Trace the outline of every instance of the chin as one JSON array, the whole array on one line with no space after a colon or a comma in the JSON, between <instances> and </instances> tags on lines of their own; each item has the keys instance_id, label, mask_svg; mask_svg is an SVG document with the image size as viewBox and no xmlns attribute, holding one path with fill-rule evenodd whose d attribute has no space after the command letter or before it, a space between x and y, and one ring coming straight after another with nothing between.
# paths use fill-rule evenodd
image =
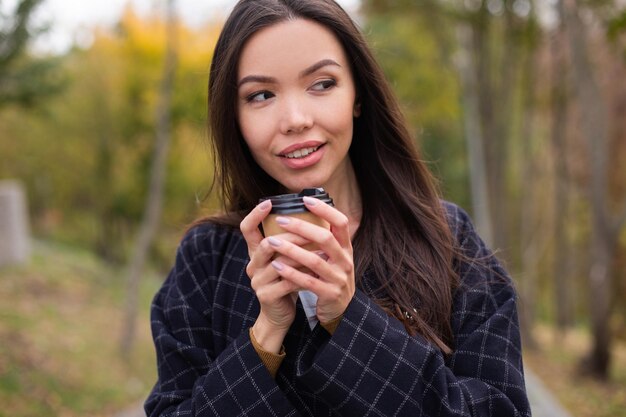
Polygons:
<instances>
[{"instance_id":1,"label":"chin","mask_svg":"<svg viewBox=\"0 0 626 417\"><path fill-rule=\"evenodd\" d=\"M282 186L291 193L298 193L304 189L309 188L322 187L325 181L310 179L312 180L306 180L294 182L287 182L289 183L279 181Z\"/></svg>"}]
</instances>

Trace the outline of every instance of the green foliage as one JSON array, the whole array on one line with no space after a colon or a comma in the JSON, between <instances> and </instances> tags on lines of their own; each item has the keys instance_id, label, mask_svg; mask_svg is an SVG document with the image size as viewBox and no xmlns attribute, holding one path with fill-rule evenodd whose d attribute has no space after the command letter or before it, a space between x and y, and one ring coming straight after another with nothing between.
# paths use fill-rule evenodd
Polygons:
<instances>
[{"instance_id":1,"label":"green foliage","mask_svg":"<svg viewBox=\"0 0 626 417\"><path fill-rule=\"evenodd\" d=\"M4 162L0 165L0 177L20 178L27 186L30 207L36 233L95 248L102 257L115 262L125 261L127 245L143 212L155 134L155 110L164 52L165 27L163 21L156 17L141 19L128 9L114 32L94 30L94 44L85 50L76 48L58 58L59 70L69 82L66 92L36 106L29 112L15 107L0 114L0 128L3 132L0 147ZM171 227L179 230L197 216L196 191L206 189L212 169L202 144L205 130L207 68L217 32L212 26L194 32L181 25L179 32L180 41L179 62L172 104L173 119L164 215L164 229Z\"/></svg>"},{"instance_id":2,"label":"green foliage","mask_svg":"<svg viewBox=\"0 0 626 417\"><path fill-rule=\"evenodd\" d=\"M58 64L58 60L54 58L34 58L26 55L26 49L30 40L43 29L31 29L30 24L32 14L43 0L20 0L11 16L0 15L0 109L10 104L18 104L24 106L32 106L38 99L55 94L62 90L65 84L63 80L56 71Z\"/></svg>"},{"instance_id":3,"label":"green foliage","mask_svg":"<svg viewBox=\"0 0 626 417\"><path fill-rule=\"evenodd\" d=\"M623 11L611 19L608 25L607 33L610 39L615 40L622 34L626 31L626 7Z\"/></svg>"},{"instance_id":4,"label":"green foliage","mask_svg":"<svg viewBox=\"0 0 626 417\"><path fill-rule=\"evenodd\" d=\"M445 39L450 37L450 33L435 34L430 30L429 15L404 11L404 13L388 13L371 15L368 19L368 34L375 52L402 105L405 116L420 145L426 159L431 162L431 167L441 179L446 197L466 206L470 205L467 190L467 169L462 130L459 86L452 63L452 51L445 43Z\"/></svg>"},{"instance_id":5,"label":"green foliage","mask_svg":"<svg viewBox=\"0 0 626 417\"><path fill-rule=\"evenodd\" d=\"M618 45L622 52L622 57L626 62L626 47L624 35L626 32L626 3L613 0L586 0L584 4L595 12L596 15L603 21L602 24L607 36L608 40Z\"/></svg>"},{"instance_id":6,"label":"green foliage","mask_svg":"<svg viewBox=\"0 0 626 417\"><path fill-rule=\"evenodd\" d=\"M29 21L35 9L43 0L21 0L17 5L14 11L11 15L7 16L0 14L0 52L0 65L4 67L23 53L31 34L29 26Z\"/></svg>"}]
</instances>

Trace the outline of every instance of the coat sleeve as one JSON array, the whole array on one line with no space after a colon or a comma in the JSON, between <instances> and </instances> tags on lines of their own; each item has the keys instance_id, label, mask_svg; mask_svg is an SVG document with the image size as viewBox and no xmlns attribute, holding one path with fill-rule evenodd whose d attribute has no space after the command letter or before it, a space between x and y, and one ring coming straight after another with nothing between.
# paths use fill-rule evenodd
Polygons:
<instances>
[{"instance_id":1,"label":"coat sleeve","mask_svg":"<svg viewBox=\"0 0 626 417\"><path fill-rule=\"evenodd\" d=\"M465 213L457 209L454 213L457 222L453 228L463 252L468 259L457 267L461 280L461 287L456 291L452 323L455 339L454 352L447 358L439 350L420 336L410 337L400 322L389 316L362 292L358 291L348 307L341 323L332 336L309 343L297 363L298 377L342 416L376 415L381 416L531 416L525 390L516 304L516 294L509 278L476 234Z\"/></svg>"},{"instance_id":2,"label":"coat sleeve","mask_svg":"<svg viewBox=\"0 0 626 417\"><path fill-rule=\"evenodd\" d=\"M151 309L151 324L158 365L158 379L144 406L147 416L223 416L228 417L236 415L257 416L294 416L298 415L268 372L254 349L247 331L230 341L218 354L215 350L215 339L219 337L211 328L212 307L211 288L217 280L217 271L223 255L221 248L198 243L208 238L216 245L215 230L204 231L192 230L181 243L177 253L175 265L162 287L155 297Z\"/></svg>"}]
</instances>

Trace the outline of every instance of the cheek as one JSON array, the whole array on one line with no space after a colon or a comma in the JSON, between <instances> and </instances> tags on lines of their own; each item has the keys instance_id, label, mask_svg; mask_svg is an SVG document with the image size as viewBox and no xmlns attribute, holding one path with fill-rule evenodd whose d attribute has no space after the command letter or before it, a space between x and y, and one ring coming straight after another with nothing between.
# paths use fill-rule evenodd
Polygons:
<instances>
[{"instance_id":1,"label":"cheek","mask_svg":"<svg viewBox=\"0 0 626 417\"><path fill-rule=\"evenodd\" d=\"M353 122L353 106L350 104L342 104L344 105L330 106L326 109L324 118L329 129L333 131L336 135L342 136L352 136Z\"/></svg>"},{"instance_id":2,"label":"cheek","mask_svg":"<svg viewBox=\"0 0 626 417\"><path fill-rule=\"evenodd\" d=\"M333 102L328 111L330 113L331 113L338 123L345 124L351 123L354 115L355 99L354 94L350 91L343 91L341 95Z\"/></svg>"},{"instance_id":3,"label":"cheek","mask_svg":"<svg viewBox=\"0 0 626 417\"><path fill-rule=\"evenodd\" d=\"M240 129L245 141L256 160L258 155L256 155L263 146L265 141L264 139L267 135L267 132L264 132L264 129L267 125L244 113L244 114L237 118Z\"/></svg>"}]
</instances>

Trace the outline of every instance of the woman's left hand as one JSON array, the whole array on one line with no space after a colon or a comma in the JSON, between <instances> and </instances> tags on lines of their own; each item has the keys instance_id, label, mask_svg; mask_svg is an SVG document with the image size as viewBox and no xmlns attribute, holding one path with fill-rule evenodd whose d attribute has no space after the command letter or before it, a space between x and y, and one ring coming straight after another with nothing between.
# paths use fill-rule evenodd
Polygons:
<instances>
[{"instance_id":1,"label":"woman's left hand","mask_svg":"<svg viewBox=\"0 0 626 417\"><path fill-rule=\"evenodd\" d=\"M275 247L275 251L293 260L310 270L305 272L276 261L271 263L281 277L292 282L302 289L311 291L317 295L317 316L321 323L327 323L343 314L355 293L355 282L353 253L348 218L342 213L333 207L311 197L304 197L304 202L309 210L330 224L330 230L296 218L283 217L279 223L287 232L299 235L309 241L317 244L320 250L328 257L327 261L314 252L304 249L292 243L275 238L270 240L270 244ZM309 271L316 275L310 275Z\"/></svg>"}]
</instances>

